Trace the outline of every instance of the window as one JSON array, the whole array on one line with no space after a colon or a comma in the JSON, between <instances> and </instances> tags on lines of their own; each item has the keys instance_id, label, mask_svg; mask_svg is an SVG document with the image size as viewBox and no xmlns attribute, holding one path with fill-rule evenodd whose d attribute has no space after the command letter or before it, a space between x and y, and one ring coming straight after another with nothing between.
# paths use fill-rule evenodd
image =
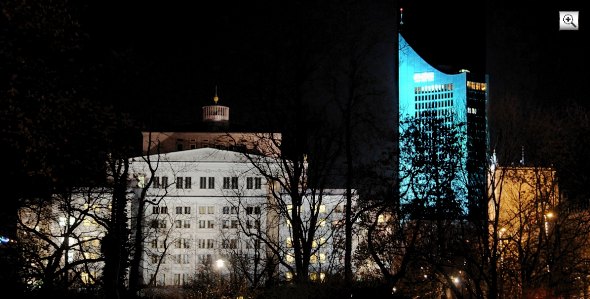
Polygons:
<instances>
[{"instance_id":1,"label":"window","mask_svg":"<svg viewBox=\"0 0 590 299\"><path fill-rule=\"evenodd\" d=\"M182 239L176 239L174 243L175 243L175 248L181 248L182 244Z\"/></svg>"},{"instance_id":2,"label":"window","mask_svg":"<svg viewBox=\"0 0 590 299\"><path fill-rule=\"evenodd\" d=\"M257 178L254 179L254 188L257 189L261 189L261 183L262 179L257 177Z\"/></svg>"},{"instance_id":3,"label":"window","mask_svg":"<svg viewBox=\"0 0 590 299\"><path fill-rule=\"evenodd\" d=\"M234 228L238 228L238 220L231 220L231 228L236 229Z\"/></svg>"},{"instance_id":4,"label":"window","mask_svg":"<svg viewBox=\"0 0 590 299\"><path fill-rule=\"evenodd\" d=\"M192 187L192 182L191 177L185 177L185 189L191 189Z\"/></svg>"},{"instance_id":5,"label":"window","mask_svg":"<svg viewBox=\"0 0 590 299\"><path fill-rule=\"evenodd\" d=\"M222 210L223 212L223 214L229 214L230 210L230 207L226 206L224 206Z\"/></svg>"},{"instance_id":6,"label":"window","mask_svg":"<svg viewBox=\"0 0 590 299\"><path fill-rule=\"evenodd\" d=\"M222 228L226 229L229 228L229 220L223 220L222 223Z\"/></svg>"},{"instance_id":7,"label":"window","mask_svg":"<svg viewBox=\"0 0 590 299\"><path fill-rule=\"evenodd\" d=\"M253 178L251 177L247 177L246 180L246 188L249 189L253 189Z\"/></svg>"},{"instance_id":8,"label":"window","mask_svg":"<svg viewBox=\"0 0 590 299\"><path fill-rule=\"evenodd\" d=\"M180 220L176 220L175 223L175 227L177 228L181 228L182 226L182 221Z\"/></svg>"},{"instance_id":9,"label":"window","mask_svg":"<svg viewBox=\"0 0 590 299\"><path fill-rule=\"evenodd\" d=\"M179 286L180 284L180 274L176 273L175 275L174 273L174 284L175 286Z\"/></svg>"},{"instance_id":10,"label":"window","mask_svg":"<svg viewBox=\"0 0 590 299\"><path fill-rule=\"evenodd\" d=\"M286 247L288 248L292 248L292 240L291 238L287 238L286 241Z\"/></svg>"},{"instance_id":11,"label":"window","mask_svg":"<svg viewBox=\"0 0 590 299\"><path fill-rule=\"evenodd\" d=\"M237 247L237 239L231 239L230 242L230 249L236 249Z\"/></svg>"},{"instance_id":12,"label":"window","mask_svg":"<svg viewBox=\"0 0 590 299\"><path fill-rule=\"evenodd\" d=\"M207 223L207 228L211 228L210 229L214 228L214 220L208 220Z\"/></svg>"},{"instance_id":13,"label":"window","mask_svg":"<svg viewBox=\"0 0 590 299\"><path fill-rule=\"evenodd\" d=\"M206 221L204 220L199 220L199 228L205 228L206 226Z\"/></svg>"},{"instance_id":14,"label":"window","mask_svg":"<svg viewBox=\"0 0 590 299\"><path fill-rule=\"evenodd\" d=\"M151 248L157 248L158 244L158 240L157 239L153 239L151 242Z\"/></svg>"},{"instance_id":15,"label":"window","mask_svg":"<svg viewBox=\"0 0 590 299\"><path fill-rule=\"evenodd\" d=\"M326 211L326 206L324 205L320 205L319 208L319 213L325 213Z\"/></svg>"},{"instance_id":16,"label":"window","mask_svg":"<svg viewBox=\"0 0 590 299\"><path fill-rule=\"evenodd\" d=\"M183 182L183 177L177 177L176 182L176 188L179 189L183 189L184 185L183 183L184 181Z\"/></svg>"},{"instance_id":17,"label":"window","mask_svg":"<svg viewBox=\"0 0 590 299\"><path fill-rule=\"evenodd\" d=\"M206 214L206 207L204 206L199 206L199 214Z\"/></svg>"},{"instance_id":18,"label":"window","mask_svg":"<svg viewBox=\"0 0 590 299\"><path fill-rule=\"evenodd\" d=\"M200 177L200 189L206 189L207 178L205 177Z\"/></svg>"},{"instance_id":19,"label":"window","mask_svg":"<svg viewBox=\"0 0 590 299\"><path fill-rule=\"evenodd\" d=\"M209 249L214 248L214 239L207 239L207 248Z\"/></svg>"},{"instance_id":20,"label":"window","mask_svg":"<svg viewBox=\"0 0 590 299\"><path fill-rule=\"evenodd\" d=\"M225 239L223 240L222 241L222 248L225 249L229 248L229 240Z\"/></svg>"},{"instance_id":21,"label":"window","mask_svg":"<svg viewBox=\"0 0 590 299\"><path fill-rule=\"evenodd\" d=\"M230 187L230 178L228 177L224 177L223 180L223 189L229 189Z\"/></svg>"},{"instance_id":22,"label":"window","mask_svg":"<svg viewBox=\"0 0 590 299\"><path fill-rule=\"evenodd\" d=\"M253 213L253 207L246 207L246 214L249 215Z\"/></svg>"},{"instance_id":23,"label":"window","mask_svg":"<svg viewBox=\"0 0 590 299\"><path fill-rule=\"evenodd\" d=\"M238 187L238 177L232 177L231 180L231 188L233 189L237 189Z\"/></svg>"},{"instance_id":24,"label":"window","mask_svg":"<svg viewBox=\"0 0 590 299\"><path fill-rule=\"evenodd\" d=\"M182 214L182 207L176 207L176 214Z\"/></svg>"},{"instance_id":25,"label":"window","mask_svg":"<svg viewBox=\"0 0 590 299\"><path fill-rule=\"evenodd\" d=\"M159 228L166 228L167 226L166 220L160 220L159 223Z\"/></svg>"},{"instance_id":26,"label":"window","mask_svg":"<svg viewBox=\"0 0 590 299\"><path fill-rule=\"evenodd\" d=\"M160 177L155 176L153 179L153 187L158 189L159 187L160 189Z\"/></svg>"},{"instance_id":27,"label":"window","mask_svg":"<svg viewBox=\"0 0 590 299\"><path fill-rule=\"evenodd\" d=\"M152 209L152 214L167 214L167 207L165 206L159 207L161 206L153 206Z\"/></svg>"},{"instance_id":28,"label":"window","mask_svg":"<svg viewBox=\"0 0 590 299\"><path fill-rule=\"evenodd\" d=\"M214 214L214 206L208 206L207 209L207 213L210 214Z\"/></svg>"},{"instance_id":29,"label":"window","mask_svg":"<svg viewBox=\"0 0 590 299\"><path fill-rule=\"evenodd\" d=\"M158 256L156 255L151 255L151 263L153 264L157 264L158 262Z\"/></svg>"},{"instance_id":30,"label":"window","mask_svg":"<svg viewBox=\"0 0 590 299\"><path fill-rule=\"evenodd\" d=\"M206 240L204 239L198 239L198 248L206 248Z\"/></svg>"},{"instance_id":31,"label":"window","mask_svg":"<svg viewBox=\"0 0 590 299\"><path fill-rule=\"evenodd\" d=\"M161 187L166 188L168 187L168 177L164 176L161 179Z\"/></svg>"},{"instance_id":32,"label":"window","mask_svg":"<svg viewBox=\"0 0 590 299\"><path fill-rule=\"evenodd\" d=\"M183 223L184 228L190 228L190 220L184 220L184 225Z\"/></svg>"},{"instance_id":33,"label":"window","mask_svg":"<svg viewBox=\"0 0 590 299\"><path fill-rule=\"evenodd\" d=\"M159 224L158 220L152 220L150 223L150 227L153 228L158 228Z\"/></svg>"},{"instance_id":34,"label":"window","mask_svg":"<svg viewBox=\"0 0 590 299\"><path fill-rule=\"evenodd\" d=\"M215 178L213 177L209 177L208 180L208 188L210 189L214 189L215 187Z\"/></svg>"},{"instance_id":35,"label":"window","mask_svg":"<svg viewBox=\"0 0 590 299\"><path fill-rule=\"evenodd\" d=\"M261 209L258 205L257 207L254 207L254 212L255 214L259 214L261 213Z\"/></svg>"},{"instance_id":36,"label":"window","mask_svg":"<svg viewBox=\"0 0 590 299\"><path fill-rule=\"evenodd\" d=\"M234 206L232 206L231 209L231 214L238 214L238 207Z\"/></svg>"},{"instance_id":37,"label":"window","mask_svg":"<svg viewBox=\"0 0 590 299\"><path fill-rule=\"evenodd\" d=\"M184 207L184 214L190 214L191 212L191 207Z\"/></svg>"}]
</instances>

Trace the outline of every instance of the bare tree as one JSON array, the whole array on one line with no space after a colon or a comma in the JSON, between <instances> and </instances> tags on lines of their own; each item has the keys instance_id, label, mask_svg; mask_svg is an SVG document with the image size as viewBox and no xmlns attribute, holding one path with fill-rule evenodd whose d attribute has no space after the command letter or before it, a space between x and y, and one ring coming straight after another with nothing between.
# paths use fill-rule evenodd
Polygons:
<instances>
[{"instance_id":1,"label":"bare tree","mask_svg":"<svg viewBox=\"0 0 590 299\"><path fill-rule=\"evenodd\" d=\"M71 289L83 289L96 290L101 280L101 270L104 263L104 259L100 251L99 243L106 233L106 220L110 209L109 188L80 188L57 194L50 200L42 200L30 201L19 210L18 230L21 241L19 245L21 258L25 261L26 268L21 269L23 278L32 292L48 292L65 291Z\"/></svg>"}]
</instances>

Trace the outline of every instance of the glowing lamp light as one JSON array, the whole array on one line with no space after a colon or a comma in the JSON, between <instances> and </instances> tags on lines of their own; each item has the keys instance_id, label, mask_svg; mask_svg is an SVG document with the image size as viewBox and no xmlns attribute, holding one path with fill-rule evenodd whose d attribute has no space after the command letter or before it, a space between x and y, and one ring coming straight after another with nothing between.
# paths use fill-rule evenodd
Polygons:
<instances>
[{"instance_id":1,"label":"glowing lamp light","mask_svg":"<svg viewBox=\"0 0 590 299\"><path fill-rule=\"evenodd\" d=\"M0 243L4 244L10 242L10 239L8 237L0 236Z\"/></svg>"},{"instance_id":2,"label":"glowing lamp light","mask_svg":"<svg viewBox=\"0 0 590 299\"><path fill-rule=\"evenodd\" d=\"M220 269L224 267L225 265L225 261L221 259L217 259L215 263L217 268Z\"/></svg>"}]
</instances>

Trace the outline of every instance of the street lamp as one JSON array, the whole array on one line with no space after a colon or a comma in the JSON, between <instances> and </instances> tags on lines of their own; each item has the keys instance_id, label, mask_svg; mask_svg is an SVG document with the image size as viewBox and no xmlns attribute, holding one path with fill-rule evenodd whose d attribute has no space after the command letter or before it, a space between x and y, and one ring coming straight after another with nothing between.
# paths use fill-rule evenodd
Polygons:
<instances>
[{"instance_id":1,"label":"street lamp","mask_svg":"<svg viewBox=\"0 0 590 299\"><path fill-rule=\"evenodd\" d=\"M220 271L221 271L225 265L225 261L223 259L219 259L215 261L216 268Z\"/></svg>"}]
</instances>

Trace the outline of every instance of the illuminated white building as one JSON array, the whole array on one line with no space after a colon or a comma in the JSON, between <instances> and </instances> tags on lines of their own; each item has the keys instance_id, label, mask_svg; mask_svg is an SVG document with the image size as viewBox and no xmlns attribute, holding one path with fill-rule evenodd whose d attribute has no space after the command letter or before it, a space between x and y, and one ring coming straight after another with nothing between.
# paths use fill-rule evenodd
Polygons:
<instances>
[{"instance_id":1,"label":"illuminated white building","mask_svg":"<svg viewBox=\"0 0 590 299\"><path fill-rule=\"evenodd\" d=\"M300 212L305 234L311 230L312 217L316 219L315 232L311 244L312 249L309 264L309 278L313 281L323 281L327 275L344 272L345 213L346 197L346 189L328 189L315 193L307 192L304 196ZM287 194L283 194L283 202L287 204L287 212L281 217L279 232L281 248L285 261L294 269L295 259L293 253L293 239L291 222L289 216L292 208L291 201ZM293 280L293 270L282 264L280 268L281 273L286 280ZM357 225L353 225L352 253L359 243L359 237ZM353 209L356 205L357 195L353 189Z\"/></svg>"},{"instance_id":2,"label":"illuminated white building","mask_svg":"<svg viewBox=\"0 0 590 299\"><path fill-rule=\"evenodd\" d=\"M150 156L152 166L157 166L152 185L147 191L145 199L150 203L145 206L144 215L144 223L145 253L142 267L144 284L161 286L182 285L188 282L201 272L213 270L223 264L226 269L230 267L232 256L238 256L254 261L264 250L263 245L252 238L246 237L241 230L245 228L259 228L264 229L266 222L264 207L269 200L267 183L264 177L254 169L243 153L208 148L197 149ZM149 179L150 172L147 163L138 156L132 163L131 172L139 181L140 187ZM135 188L138 199L143 188ZM133 214L137 212L137 201L134 202Z\"/></svg>"}]
</instances>

